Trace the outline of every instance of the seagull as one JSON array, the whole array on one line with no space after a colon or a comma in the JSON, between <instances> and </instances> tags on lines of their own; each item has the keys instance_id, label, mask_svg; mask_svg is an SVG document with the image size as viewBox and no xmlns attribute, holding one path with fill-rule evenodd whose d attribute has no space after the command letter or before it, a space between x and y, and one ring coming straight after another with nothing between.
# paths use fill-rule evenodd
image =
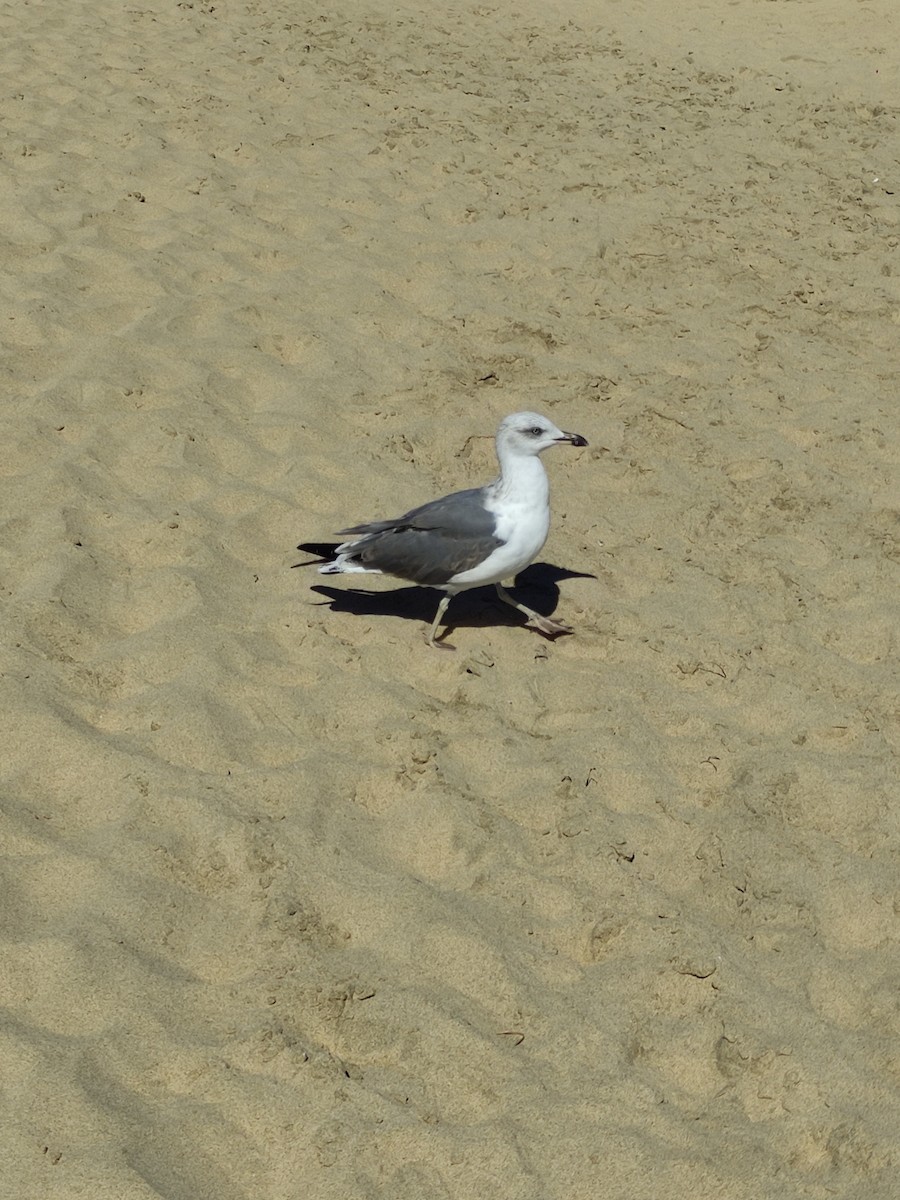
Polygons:
<instances>
[{"instance_id":1,"label":"seagull","mask_svg":"<svg viewBox=\"0 0 900 1200\"><path fill-rule=\"evenodd\" d=\"M579 434L562 431L545 416L528 411L510 414L501 422L496 437L496 451L501 475L483 487L459 491L413 509L398 518L369 522L338 531L351 539L328 549L329 554L305 565L317 565L320 574L381 573L444 591L426 640L429 647L440 647L435 638L451 599L462 591L493 583L500 599L525 615L529 625L550 636L573 632L570 626L540 614L516 601L502 585L504 579L511 579L532 562L547 540L550 519L548 479L539 455L561 442L584 448L588 441Z\"/></svg>"}]
</instances>

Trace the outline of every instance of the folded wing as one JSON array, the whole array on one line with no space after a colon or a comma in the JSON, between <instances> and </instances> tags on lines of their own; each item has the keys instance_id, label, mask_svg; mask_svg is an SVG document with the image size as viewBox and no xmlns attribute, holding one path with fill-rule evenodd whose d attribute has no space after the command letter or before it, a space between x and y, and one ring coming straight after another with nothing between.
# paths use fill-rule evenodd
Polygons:
<instances>
[{"instance_id":1,"label":"folded wing","mask_svg":"<svg viewBox=\"0 0 900 1200\"><path fill-rule=\"evenodd\" d=\"M469 570L481 563L502 543L496 535L494 514L485 507L485 489L467 489L425 504L393 520L371 522L339 531L342 536L355 535L354 540L345 543L338 549L365 568L376 570L425 585L442 585L461 572Z\"/></svg>"}]
</instances>

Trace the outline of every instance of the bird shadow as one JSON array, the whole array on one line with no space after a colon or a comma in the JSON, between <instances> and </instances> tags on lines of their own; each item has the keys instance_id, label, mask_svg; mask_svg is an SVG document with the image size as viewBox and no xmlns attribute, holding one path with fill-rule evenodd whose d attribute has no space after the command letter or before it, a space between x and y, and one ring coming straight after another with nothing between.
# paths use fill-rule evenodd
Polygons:
<instances>
[{"instance_id":1,"label":"bird shadow","mask_svg":"<svg viewBox=\"0 0 900 1200\"><path fill-rule=\"evenodd\" d=\"M439 596L437 589L420 586L401 587L387 592L376 592L358 588L335 588L317 584L310 590L326 598L316 603L329 606L331 611L362 616L392 616L407 620L430 624L434 617ZM523 624L525 619L499 599L493 587L482 587L468 590L452 598L442 628L447 632L460 627L481 627ZM576 571L541 562L532 564L516 576L514 598L542 615L550 617L559 603L560 593L558 585L561 580L573 578L596 578L594 574ZM318 544L308 543L299 548L311 553L317 553ZM559 633L541 635L553 640Z\"/></svg>"}]
</instances>

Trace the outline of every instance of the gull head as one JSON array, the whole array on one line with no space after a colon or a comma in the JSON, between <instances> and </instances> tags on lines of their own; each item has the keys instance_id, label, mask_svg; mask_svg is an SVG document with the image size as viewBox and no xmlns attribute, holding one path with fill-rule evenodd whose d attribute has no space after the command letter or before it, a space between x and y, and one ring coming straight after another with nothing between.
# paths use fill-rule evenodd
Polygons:
<instances>
[{"instance_id":1,"label":"gull head","mask_svg":"<svg viewBox=\"0 0 900 1200\"><path fill-rule=\"evenodd\" d=\"M564 443L579 447L588 446L587 440L582 435L563 431L546 417L536 413L527 411L510 414L500 424L496 438L498 454L503 455L510 453L516 456L535 456L554 445Z\"/></svg>"}]
</instances>

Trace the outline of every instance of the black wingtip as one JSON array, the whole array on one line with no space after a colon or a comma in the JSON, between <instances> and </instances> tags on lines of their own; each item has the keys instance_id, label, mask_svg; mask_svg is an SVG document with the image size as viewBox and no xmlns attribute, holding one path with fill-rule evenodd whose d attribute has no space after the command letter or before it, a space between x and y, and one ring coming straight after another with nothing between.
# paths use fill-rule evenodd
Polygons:
<instances>
[{"instance_id":1,"label":"black wingtip","mask_svg":"<svg viewBox=\"0 0 900 1200\"><path fill-rule=\"evenodd\" d=\"M323 564L334 560L338 543L301 543L296 547L299 551L316 556L304 562L292 564L292 568Z\"/></svg>"}]
</instances>

